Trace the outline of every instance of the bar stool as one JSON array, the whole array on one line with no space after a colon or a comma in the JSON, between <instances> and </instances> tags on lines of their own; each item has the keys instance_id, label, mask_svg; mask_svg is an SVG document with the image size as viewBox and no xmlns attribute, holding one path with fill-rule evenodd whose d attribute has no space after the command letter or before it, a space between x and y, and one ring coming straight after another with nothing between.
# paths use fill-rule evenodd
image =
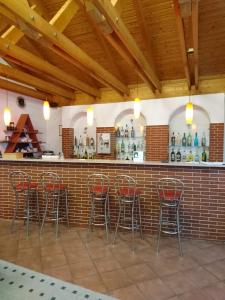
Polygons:
<instances>
[{"instance_id":1,"label":"bar stool","mask_svg":"<svg viewBox=\"0 0 225 300\"><path fill-rule=\"evenodd\" d=\"M26 173L22 171L12 171L9 175L10 182L15 195L15 199L16 201L14 211L14 213L11 225L11 232L13 232L14 227L16 218L17 218L19 202L19 197L20 195L24 197L24 214L23 218L26 222L26 232L27 238L29 235L29 226L30 220L32 217L36 217L40 223L39 215L39 211L38 190L38 184L33 182L31 182L31 177ZM31 197L33 193L35 195L35 199L34 208L30 205L32 200Z\"/></svg>"},{"instance_id":2,"label":"bar stool","mask_svg":"<svg viewBox=\"0 0 225 300\"><path fill-rule=\"evenodd\" d=\"M60 178L56 173L50 172L45 172L41 174L41 179L43 190L45 201L45 207L41 226L40 230L40 234L42 234L43 229L46 218L48 220L55 221L56 226L55 230L56 238L58 238L59 221L66 217L67 224L69 228L69 222L68 199L68 190L67 186L63 184Z\"/></svg>"},{"instance_id":3,"label":"bar stool","mask_svg":"<svg viewBox=\"0 0 225 300\"><path fill-rule=\"evenodd\" d=\"M119 175L115 177L115 183L116 193L119 204L119 212L114 236L113 243L114 244L116 240L118 228L128 229L132 231L132 248L134 251L134 245L135 231L139 230L141 238L143 238L142 227L141 215L140 200L140 196L141 192L136 186L136 182L134 178L130 176L124 175Z\"/></svg>"},{"instance_id":4,"label":"bar stool","mask_svg":"<svg viewBox=\"0 0 225 300\"><path fill-rule=\"evenodd\" d=\"M110 182L109 177L103 174L95 173L88 176L88 180L87 183L89 196L90 198L91 206L89 218L89 224L88 228L87 237L88 239L91 229L93 232L93 226L105 226L106 232L106 237L108 242L109 234L110 217L109 202L109 194ZM105 219L103 223L101 219Z\"/></svg>"},{"instance_id":5,"label":"bar stool","mask_svg":"<svg viewBox=\"0 0 225 300\"><path fill-rule=\"evenodd\" d=\"M183 197L184 185L179 179L171 178L163 178L158 181L157 186L158 197L160 202L160 209L159 224L157 244L157 255L159 252L159 248L160 242L161 232L172 235L177 235L180 254L180 256L183 256L180 233L181 235L180 217L179 213L180 209L180 203Z\"/></svg>"}]
</instances>

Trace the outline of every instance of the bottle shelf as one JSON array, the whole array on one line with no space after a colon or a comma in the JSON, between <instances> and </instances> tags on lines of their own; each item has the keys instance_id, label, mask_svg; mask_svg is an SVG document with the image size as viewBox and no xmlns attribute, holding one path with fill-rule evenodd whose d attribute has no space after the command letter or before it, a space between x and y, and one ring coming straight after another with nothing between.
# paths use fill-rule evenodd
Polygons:
<instances>
[{"instance_id":1,"label":"bottle shelf","mask_svg":"<svg viewBox=\"0 0 225 300\"><path fill-rule=\"evenodd\" d=\"M131 141L138 140L143 140L144 138L144 136L138 136L136 137L116 137L116 140L127 140L125 141L133 140Z\"/></svg>"},{"instance_id":2,"label":"bottle shelf","mask_svg":"<svg viewBox=\"0 0 225 300\"><path fill-rule=\"evenodd\" d=\"M210 147L208 146L186 146L174 145L176 146L169 145L169 148L173 148L176 149L174 148L187 149L191 149L189 150L194 149L207 149Z\"/></svg>"}]
</instances>

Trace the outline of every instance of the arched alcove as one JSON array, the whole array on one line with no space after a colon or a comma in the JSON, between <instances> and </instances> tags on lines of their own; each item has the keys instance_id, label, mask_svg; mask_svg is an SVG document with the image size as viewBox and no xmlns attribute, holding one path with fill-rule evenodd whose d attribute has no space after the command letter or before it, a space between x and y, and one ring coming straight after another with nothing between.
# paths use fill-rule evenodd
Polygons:
<instances>
[{"instance_id":1,"label":"arched alcove","mask_svg":"<svg viewBox=\"0 0 225 300\"><path fill-rule=\"evenodd\" d=\"M133 113L133 109L126 109L120 113L117 117L115 121L116 135L116 155L117 159L122 159L122 160L126 159L133 160L133 154L136 150L143 154L145 150L145 132L146 120L142 113L139 118L140 119L135 119Z\"/></svg>"},{"instance_id":2,"label":"arched alcove","mask_svg":"<svg viewBox=\"0 0 225 300\"><path fill-rule=\"evenodd\" d=\"M75 153L77 156L79 151L79 157L83 157L87 150L88 154L96 151L96 122L95 118L92 126L88 126L87 123L87 113L84 111L83 111L76 113L72 118L70 124L70 128L74 128L75 148L74 147Z\"/></svg>"},{"instance_id":3,"label":"arched alcove","mask_svg":"<svg viewBox=\"0 0 225 300\"><path fill-rule=\"evenodd\" d=\"M193 160L197 161L198 157L201 159L202 152L205 150L207 154L207 159L209 156L209 141L210 119L208 114L206 110L198 105L194 105L193 120L192 125L187 125L185 117L186 107L183 105L174 111L171 116L169 120L170 139L170 159L171 157L171 152L173 148L176 154L179 148L184 161L186 156L186 160L189 160L187 156L190 155L190 151L193 155ZM185 147L182 146L182 139L184 136L185 133L186 140L191 135L191 146ZM206 140L206 145L202 148L202 140L204 136ZM171 138L173 136L175 136L175 148L173 144L172 146ZM198 146L195 145L194 140L197 135Z\"/></svg>"}]
</instances>

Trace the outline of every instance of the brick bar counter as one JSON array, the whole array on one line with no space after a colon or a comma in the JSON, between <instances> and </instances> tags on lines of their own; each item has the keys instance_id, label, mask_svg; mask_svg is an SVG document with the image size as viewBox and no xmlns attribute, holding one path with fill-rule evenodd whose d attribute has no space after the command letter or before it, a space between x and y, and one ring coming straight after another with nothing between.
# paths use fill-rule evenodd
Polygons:
<instances>
[{"instance_id":1,"label":"brick bar counter","mask_svg":"<svg viewBox=\"0 0 225 300\"><path fill-rule=\"evenodd\" d=\"M125 174L133 176L137 181L138 187L142 190L141 203L143 226L145 231L151 233L155 233L157 229L159 210L159 204L157 196L155 183L162 177L174 177L182 180L185 186L184 191L184 199L181 206L181 222L183 226L183 234L187 237L202 239L206 239L225 240L225 167L220 163L198 164L182 163L166 164L154 162L150 162L136 163L128 161L104 160L78 160L74 159L42 160L29 159L13 160L6 160L0 159L0 218L4 218L11 219L14 205L14 196L12 192L8 177L9 171L16 170L21 170L29 173L32 177L32 181L39 182L40 197L43 206L42 190L40 182L40 174L45 171L50 171L58 173L62 178L64 183L68 185L69 191L69 196L70 224L75 226L87 226L88 214L90 208L87 190L87 176L93 172L103 173L110 176L111 181L110 198L110 205L112 224L115 224L117 213L117 208L113 181L116 174Z\"/></svg>"}]
</instances>

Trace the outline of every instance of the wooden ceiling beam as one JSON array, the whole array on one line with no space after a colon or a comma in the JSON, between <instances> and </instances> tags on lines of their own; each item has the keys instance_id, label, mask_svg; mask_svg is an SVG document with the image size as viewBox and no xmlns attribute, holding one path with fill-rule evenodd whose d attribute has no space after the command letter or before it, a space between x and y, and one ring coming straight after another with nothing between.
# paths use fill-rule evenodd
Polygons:
<instances>
[{"instance_id":1,"label":"wooden ceiling beam","mask_svg":"<svg viewBox=\"0 0 225 300\"><path fill-rule=\"evenodd\" d=\"M50 25L54 26L58 31L63 32L64 30L70 22L79 9L79 5L73 0L67 0L59 10L49 22Z\"/></svg>"},{"instance_id":2,"label":"wooden ceiling beam","mask_svg":"<svg viewBox=\"0 0 225 300\"><path fill-rule=\"evenodd\" d=\"M93 3L97 10L96 14L99 14L99 12L105 17L107 21L128 51L131 55L136 61L140 68L142 69L146 76L159 91L161 88L160 82L154 70L154 67L149 63L140 49L124 23L114 7L112 5L110 1L96 0L92 0L91 3Z\"/></svg>"},{"instance_id":3,"label":"wooden ceiling beam","mask_svg":"<svg viewBox=\"0 0 225 300\"><path fill-rule=\"evenodd\" d=\"M41 92L35 90L18 84L0 78L0 88L10 91L20 94L28 96L41 100L45 100L46 98L50 101L52 100L52 96L51 95L47 93Z\"/></svg>"},{"instance_id":4,"label":"wooden ceiling beam","mask_svg":"<svg viewBox=\"0 0 225 300\"><path fill-rule=\"evenodd\" d=\"M5 64L0 64L0 75L7 78L32 86L42 91L44 91L50 94L53 94L62 96L70 99L74 99L75 95L73 91L71 90L65 89L55 85L49 82L47 82L39 78L26 73L17 69L4 65Z\"/></svg>"},{"instance_id":5,"label":"wooden ceiling beam","mask_svg":"<svg viewBox=\"0 0 225 300\"><path fill-rule=\"evenodd\" d=\"M195 86L196 90L198 88L199 74L199 64L198 45L198 0L192 0L192 27L193 39L194 57L194 72L195 82Z\"/></svg>"},{"instance_id":6,"label":"wooden ceiling beam","mask_svg":"<svg viewBox=\"0 0 225 300\"><path fill-rule=\"evenodd\" d=\"M179 1L177 0L173 0L173 2L175 13L176 20L178 32L179 39L181 51L183 65L184 67L185 76L187 81L188 87L190 90L191 86L190 72L189 68L187 55L187 51L185 43L184 28L180 10Z\"/></svg>"},{"instance_id":7,"label":"wooden ceiling beam","mask_svg":"<svg viewBox=\"0 0 225 300\"><path fill-rule=\"evenodd\" d=\"M129 92L128 88L124 84L108 71L106 70L100 65L69 39L64 35L52 26L45 20L35 12L28 8L23 6L18 1L14 0L7 0L7 2L0 0L0 3L4 4L9 10L15 14L18 18L38 32L42 34L53 46L47 45L49 47L54 51L54 48L57 47L59 51L58 50L58 55L61 52L66 54L70 56L81 64L86 67L86 72L92 77L96 78L96 75L104 80L110 86L121 92L121 93L128 94Z\"/></svg>"},{"instance_id":8,"label":"wooden ceiling beam","mask_svg":"<svg viewBox=\"0 0 225 300\"><path fill-rule=\"evenodd\" d=\"M141 0L133 0L133 2L136 12L138 20L138 24L140 25L141 32L143 37L144 45L145 43L145 48L147 53L147 57L149 61L150 64L154 70L155 72L155 63L153 57L152 49L152 45L150 35L150 29L148 25L147 24L144 12L143 4L142 4Z\"/></svg>"},{"instance_id":9,"label":"wooden ceiling beam","mask_svg":"<svg viewBox=\"0 0 225 300\"><path fill-rule=\"evenodd\" d=\"M95 88L83 82L72 76L66 72L51 64L45 60L17 46L12 44L5 39L0 38L0 52L6 59L11 57L15 59L15 62L18 61L23 63L23 65L26 69L30 67L38 70L54 77L60 80L60 81L68 83L74 89L82 90L84 92L95 97L99 96L99 91Z\"/></svg>"}]
</instances>

